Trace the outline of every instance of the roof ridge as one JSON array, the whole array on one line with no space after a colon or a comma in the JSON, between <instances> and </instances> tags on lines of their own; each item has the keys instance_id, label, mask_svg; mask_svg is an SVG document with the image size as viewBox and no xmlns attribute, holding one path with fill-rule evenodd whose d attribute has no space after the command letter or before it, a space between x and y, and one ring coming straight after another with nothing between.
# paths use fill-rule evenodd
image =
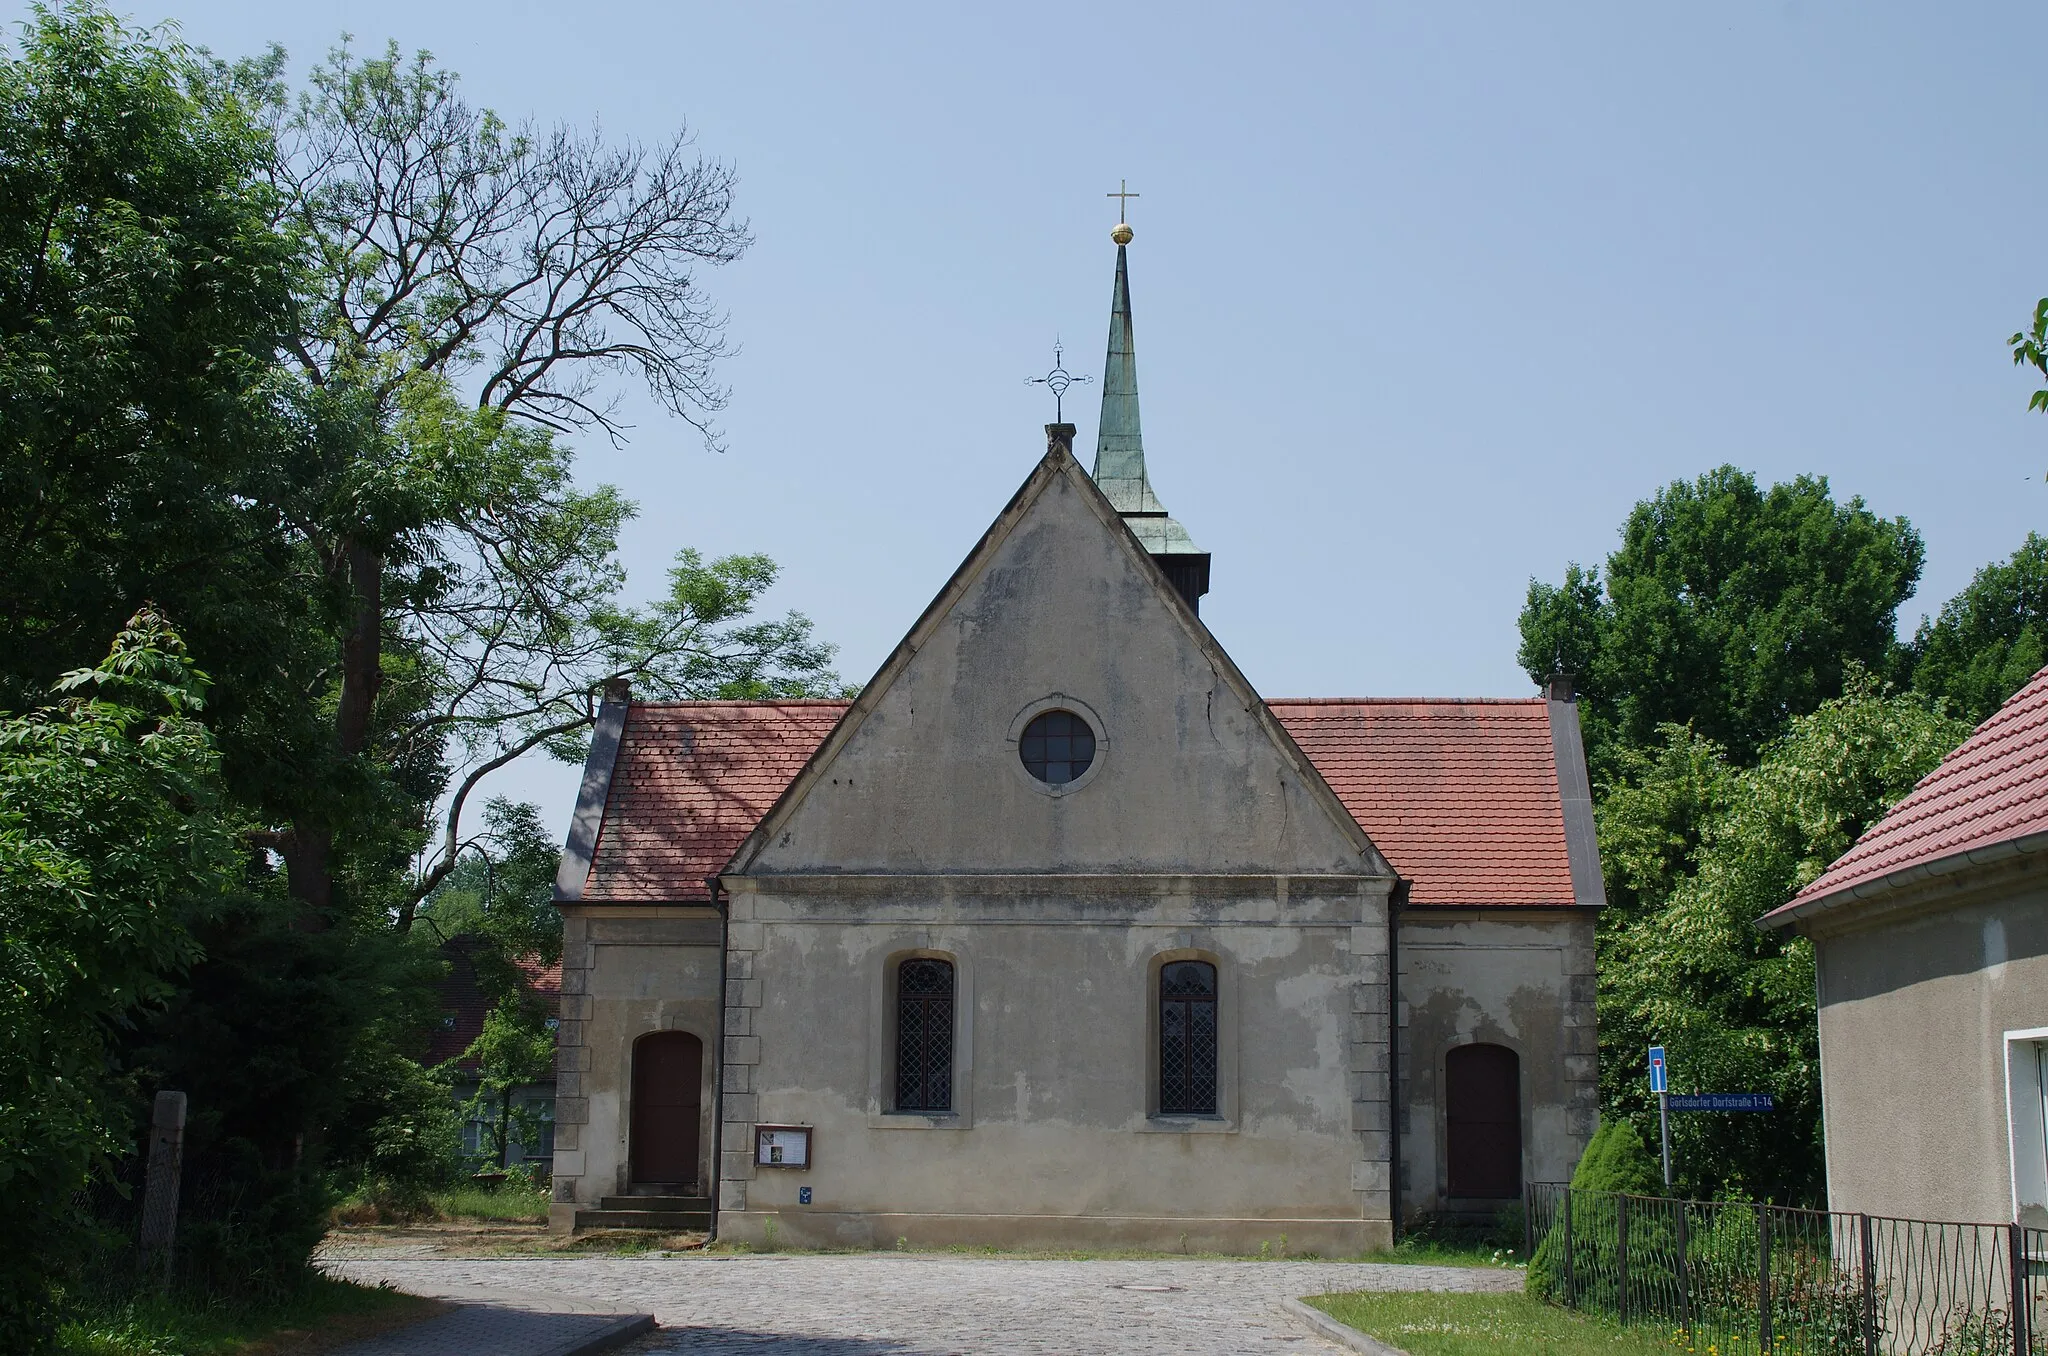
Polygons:
<instances>
[{"instance_id":1,"label":"roof ridge","mask_svg":"<svg viewBox=\"0 0 2048 1356\"><path fill-rule=\"evenodd\" d=\"M803 707L819 708L832 707L843 708L852 704L852 698L745 698L723 699L645 699L633 698L630 704L636 708L672 708L695 707L725 709Z\"/></svg>"},{"instance_id":2,"label":"roof ridge","mask_svg":"<svg viewBox=\"0 0 2048 1356\"><path fill-rule=\"evenodd\" d=\"M1384 706L1409 705L1544 706L1548 699L1541 696L1520 698L1500 697L1264 697L1267 705L1324 706Z\"/></svg>"}]
</instances>

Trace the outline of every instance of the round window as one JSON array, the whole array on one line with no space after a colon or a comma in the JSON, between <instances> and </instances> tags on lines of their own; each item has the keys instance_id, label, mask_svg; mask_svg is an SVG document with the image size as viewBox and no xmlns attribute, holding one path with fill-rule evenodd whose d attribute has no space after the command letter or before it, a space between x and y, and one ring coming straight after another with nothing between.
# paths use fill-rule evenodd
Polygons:
<instances>
[{"instance_id":1,"label":"round window","mask_svg":"<svg viewBox=\"0 0 2048 1356\"><path fill-rule=\"evenodd\" d=\"M1027 771L1039 780L1055 787L1080 779L1092 763L1095 752L1095 734L1083 718L1065 709L1043 712L1028 723L1019 741L1020 756Z\"/></svg>"}]
</instances>

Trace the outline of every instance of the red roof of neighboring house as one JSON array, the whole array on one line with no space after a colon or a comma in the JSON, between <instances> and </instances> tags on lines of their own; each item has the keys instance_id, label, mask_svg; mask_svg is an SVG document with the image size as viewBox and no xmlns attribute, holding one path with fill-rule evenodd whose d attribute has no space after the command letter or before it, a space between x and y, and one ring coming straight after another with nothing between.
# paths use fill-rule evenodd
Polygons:
<instances>
[{"instance_id":1,"label":"red roof of neighboring house","mask_svg":"<svg viewBox=\"0 0 2048 1356\"><path fill-rule=\"evenodd\" d=\"M548 1003L551 1011L558 1007L561 988L561 964L559 960L547 965L541 964L537 956L526 956L514 962L520 970L530 991Z\"/></svg>"},{"instance_id":2,"label":"red roof of neighboring house","mask_svg":"<svg viewBox=\"0 0 2048 1356\"><path fill-rule=\"evenodd\" d=\"M1850 849L1787 904L1765 916L1764 923L1788 921L1822 899L1876 884L1899 872L2048 830L2048 668L2044 668L1856 841Z\"/></svg>"},{"instance_id":3,"label":"red roof of neighboring house","mask_svg":"<svg viewBox=\"0 0 2048 1356\"><path fill-rule=\"evenodd\" d=\"M1365 699L1272 700L1270 708L1400 875L1411 883L1409 903L1417 905L1571 906L1575 899L1547 702L1535 700Z\"/></svg>"},{"instance_id":4,"label":"red roof of neighboring house","mask_svg":"<svg viewBox=\"0 0 2048 1356\"><path fill-rule=\"evenodd\" d=\"M461 1055L483 1030L485 1018L491 1006L479 988L472 954L483 944L472 935L462 935L445 942L439 951L450 963L449 971L436 984L441 1016L440 1025L431 1035L424 1063L430 1066ZM515 960L529 990L546 1003L549 1015L558 1016L561 982L560 962L543 967L535 956Z\"/></svg>"},{"instance_id":5,"label":"red roof of neighboring house","mask_svg":"<svg viewBox=\"0 0 2048 1356\"><path fill-rule=\"evenodd\" d=\"M1275 700L1269 706L1401 876L1411 882L1410 902L1417 905L1570 906L1575 898L1547 703L1536 700ZM842 701L632 703L627 712L582 903L707 901L706 879L720 871L850 704Z\"/></svg>"}]
</instances>

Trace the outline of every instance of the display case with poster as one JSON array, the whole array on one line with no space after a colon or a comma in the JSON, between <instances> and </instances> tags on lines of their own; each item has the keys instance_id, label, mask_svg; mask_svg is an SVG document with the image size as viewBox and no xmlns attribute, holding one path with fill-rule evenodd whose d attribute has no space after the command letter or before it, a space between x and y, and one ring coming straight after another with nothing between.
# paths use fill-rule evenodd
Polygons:
<instances>
[{"instance_id":1,"label":"display case with poster","mask_svg":"<svg viewBox=\"0 0 2048 1356\"><path fill-rule=\"evenodd\" d=\"M765 1125L756 1126L756 1162L759 1167L806 1169L811 1165L811 1127L796 1125Z\"/></svg>"}]
</instances>

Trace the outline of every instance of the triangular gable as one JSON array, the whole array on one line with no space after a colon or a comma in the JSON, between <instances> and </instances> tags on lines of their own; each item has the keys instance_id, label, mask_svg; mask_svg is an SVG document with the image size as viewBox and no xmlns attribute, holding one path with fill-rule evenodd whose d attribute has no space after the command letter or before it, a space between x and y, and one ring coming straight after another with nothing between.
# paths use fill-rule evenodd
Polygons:
<instances>
[{"instance_id":1,"label":"triangular gable","mask_svg":"<svg viewBox=\"0 0 2048 1356\"><path fill-rule=\"evenodd\" d=\"M727 874L1120 872L1392 875L1364 831L1148 555L1058 437L1009 504L728 865ZM1024 718L1047 701L1079 711L1097 725L1098 766L1077 790L1052 795L1023 772L1014 742Z\"/></svg>"}]
</instances>

